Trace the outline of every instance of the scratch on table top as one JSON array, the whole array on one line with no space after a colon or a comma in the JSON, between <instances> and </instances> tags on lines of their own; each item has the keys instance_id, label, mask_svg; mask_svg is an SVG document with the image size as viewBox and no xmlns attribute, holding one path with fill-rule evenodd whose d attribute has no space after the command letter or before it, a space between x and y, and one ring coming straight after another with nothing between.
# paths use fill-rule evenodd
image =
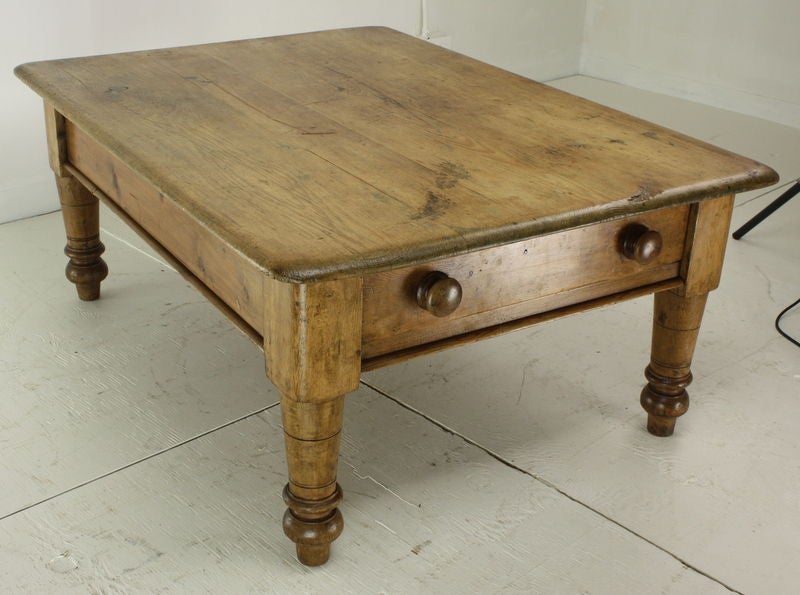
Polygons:
<instances>
[{"instance_id":1,"label":"scratch on table top","mask_svg":"<svg viewBox=\"0 0 800 595\"><path fill-rule=\"evenodd\" d=\"M648 184L641 184L637 192L633 194L628 198L628 202L634 203L638 202L642 202L648 200L652 194L652 190Z\"/></svg>"}]
</instances>

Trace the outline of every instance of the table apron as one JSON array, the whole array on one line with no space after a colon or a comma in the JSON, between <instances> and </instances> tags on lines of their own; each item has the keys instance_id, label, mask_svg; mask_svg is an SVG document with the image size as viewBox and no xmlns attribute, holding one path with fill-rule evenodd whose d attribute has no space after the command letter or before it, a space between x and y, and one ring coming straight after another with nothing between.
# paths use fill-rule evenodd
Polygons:
<instances>
[{"instance_id":1,"label":"table apron","mask_svg":"<svg viewBox=\"0 0 800 595\"><path fill-rule=\"evenodd\" d=\"M219 237L212 233L195 218L150 184L104 147L68 120L65 126L67 159L69 164L93 184L131 221L142 231L153 239L237 315L258 333L263 335L263 274L254 264L232 249Z\"/></svg>"}]
</instances>

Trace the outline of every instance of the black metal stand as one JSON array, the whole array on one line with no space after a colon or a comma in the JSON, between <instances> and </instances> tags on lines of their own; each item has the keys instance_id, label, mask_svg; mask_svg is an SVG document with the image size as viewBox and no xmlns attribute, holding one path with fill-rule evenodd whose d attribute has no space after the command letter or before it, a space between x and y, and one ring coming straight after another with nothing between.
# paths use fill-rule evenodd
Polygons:
<instances>
[{"instance_id":1,"label":"black metal stand","mask_svg":"<svg viewBox=\"0 0 800 595\"><path fill-rule=\"evenodd\" d=\"M796 195L800 193L800 182L797 182L780 196L768 205L733 233L732 237L737 240L741 239L742 237Z\"/></svg>"},{"instance_id":2,"label":"black metal stand","mask_svg":"<svg viewBox=\"0 0 800 595\"><path fill-rule=\"evenodd\" d=\"M792 186L743 225L732 234L733 238L738 240L769 216L795 196L800 193L800 180L795 182ZM800 347L800 341L792 337L781 328L780 322L782 317L800 303L800 298L780 312L775 321L775 327L780 334L794 344Z\"/></svg>"}]
</instances>

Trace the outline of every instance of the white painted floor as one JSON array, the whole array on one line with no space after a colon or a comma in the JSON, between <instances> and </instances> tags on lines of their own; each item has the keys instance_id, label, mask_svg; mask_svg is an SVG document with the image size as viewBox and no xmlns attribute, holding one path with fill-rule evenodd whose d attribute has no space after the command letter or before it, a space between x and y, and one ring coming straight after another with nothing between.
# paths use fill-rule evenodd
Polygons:
<instances>
[{"instance_id":1,"label":"white painted floor","mask_svg":"<svg viewBox=\"0 0 800 595\"><path fill-rule=\"evenodd\" d=\"M312 570L299 565L280 527L285 470L276 394L265 378L261 353L108 211L101 214L110 273L99 302L81 303L63 276L63 233L58 212L0 226L0 371L0 592L25 593L497 593L799 593L800 584L800 352L772 329L776 313L800 295L800 198L796 199L739 242L730 241L722 286L710 299L696 354L691 408L670 440L647 435L638 399L649 349L650 298L628 302L366 374L363 387L348 399L340 472L346 527L327 566ZM800 130L580 76L551 84L761 160L778 169L786 183L800 174ZM733 216L737 227L780 192L740 196ZM785 318L786 329L800 337L799 311Z\"/></svg>"}]
</instances>

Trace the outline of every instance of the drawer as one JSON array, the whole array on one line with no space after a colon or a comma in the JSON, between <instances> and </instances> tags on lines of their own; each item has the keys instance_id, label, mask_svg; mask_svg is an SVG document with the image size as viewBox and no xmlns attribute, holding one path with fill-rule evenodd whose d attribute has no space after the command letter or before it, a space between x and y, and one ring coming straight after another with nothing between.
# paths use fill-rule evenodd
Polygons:
<instances>
[{"instance_id":1,"label":"drawer","mask_svg":"<svg viewBox=\"0 0 800 595\"><path fill-rule=\"evenodd\" d=\"M418 265L369 275L364 278L364 299L362 357L366 359L529 316L671 279L677 278L684 249L690 205L682 205L608 222L601 223ZM461 303L447 316L437 316L422 308L417 301L417 288L436 270L457 281L461 289ZM645 228L659 233L662 244L659 254L644 264L623 254L622 240L632 229L636 226L633 238Z\"/></svg>"}]
</instances>

